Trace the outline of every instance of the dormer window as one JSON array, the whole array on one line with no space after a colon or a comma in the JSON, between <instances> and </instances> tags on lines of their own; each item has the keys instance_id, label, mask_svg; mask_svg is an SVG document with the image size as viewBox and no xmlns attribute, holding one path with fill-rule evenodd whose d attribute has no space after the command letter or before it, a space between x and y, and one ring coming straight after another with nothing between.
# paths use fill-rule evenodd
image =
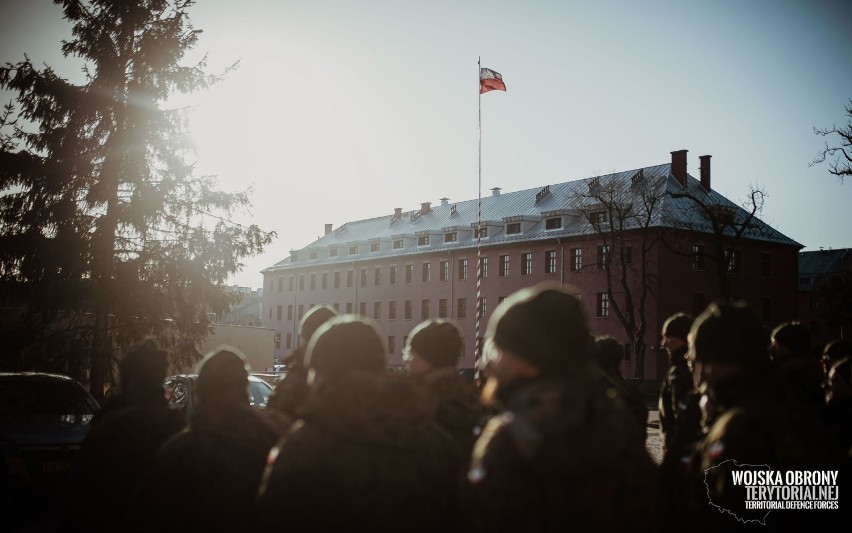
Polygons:
<instances>
[{"instance_id":1,"label":"dormer window","mask_svg":"<svg viewBox=\"0 0 852 533\"><path fill-rule=\"evenodd\" d=\"M417 245L420 246L428 246L430 243L430 236L428 235L423 235L418 237L417 241Z\"/></svg>"},{"instance_id":2,"label":"dormer window","mask_svg":"<svg viewBox=\"0 0 852 533\"><path fill-rule=\"evenodd\" d=\"M457 242L458 236L457 232L449 232L444 234L444 242L447 243Z\"/></svg>"},{"instance_id":3,"label":"dormer window","mask_svg":"<svg viewBox=\"0 0 852 533\"><path fill-rule=\"evenodd\" d=\"M488 230L486 226L483 226L475 230L474 236L481 239L483 238L487 238L488 236Z\"/></svg>"},{"instance_id":4,"label":"dormer window","mask_svg":"<svg viewBox=\"0 0 852 533\"><path fill-rule=\"evenodd\" d=\"M331 248L329 251L329 256L332 257L337 257L338 255L338 249L336 248Z\"/></svg>"},{"instance_id":5,"label":"dormer window","mask_svg":"<svg viewBox=\"0 0 852 533\"><path fill-rule=\"evenodd\" d=\"M552 217L545 220L545 229L547 230L562 229L562 217Z\"/></svg>"},{"instance_id":6,"label":"dormer window","mask_svg":"<svg viewBox=\"0 0 852 533\"><path fill-rule=\"evenodd\" d=\"M403 249L404 247L404 240L402 239L397 239L393 241L393 249Z\"/></svg>"},{"instance_id":7,"label":"dormer window","mask_svg":"<svg viewBox=\"0 0 852 533\"><path fill-rule=\"evenodd\" d=\"M376 252L380 251L380 243L376 242L370 244L370 252Z\"/></svg>"},{"instance_id":8,"label":"dormer window","mask_svg":"<svg viewBox=\"0 0 852 533\"><path fill-rule=\"evenodd\" d=\"M318 256L317 252L313 251L309 253L309 259L312 260L316 260Z\"/></svg>"},{"instance_id":9,"label":"dormer window","mask_svg":"<svg viewBox=\"0 0 852 533\"><path fill-rule=\"evenodd\" d=\"M602 224L607 222L607 215L606 211L602 210L601 211L597 211L590 213L589 217L591 224Z\"/></svg>"},{"instance_id":10,"label":"dormer window","mask_svg":"<svg viewBox=\"0 0 852 533\"><path fill-rule=\"evenodd\" d=\"M292 254L291 255L291 262L298 262L299 260L299 255L295 253L294 253Z\"/></svg>"},{"instance_id":11,"label":"dormer window","mask_svg":"<svg viewBox=\"0 0 852 533\"><path fill-rule=\"evenodd\" d=\"M349 247L349 255L357 255L358 253L358 246L356 245Z\"/></svg>"},{"instance_id":12,"label":"dormer window","mask_svg":"<svg viewBox=\"0 0 852 533\"><path fill-rule=\"evenodd\" d=\"M521 232L521 225L518 221L514 223L508 223L506 226L506 234L509 235L520 234Z\"/></svg>"}]
</instances>

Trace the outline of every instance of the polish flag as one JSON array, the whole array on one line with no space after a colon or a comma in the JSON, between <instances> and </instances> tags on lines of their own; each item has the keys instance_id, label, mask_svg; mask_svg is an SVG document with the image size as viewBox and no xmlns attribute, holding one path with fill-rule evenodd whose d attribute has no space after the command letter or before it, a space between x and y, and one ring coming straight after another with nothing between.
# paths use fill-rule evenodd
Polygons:
<instances>
[{"instance_id":1,"label":"polish flag","mask_svg":"<svg viewBox=\"0 0 852 533\"><path fill-rule=\"evenodd\" d=\"M482 94L492 90L497 90L506 91L506 87L500 74L488 68L481 68L480 75L480 94Z\"/></svg>"}]
</instances>

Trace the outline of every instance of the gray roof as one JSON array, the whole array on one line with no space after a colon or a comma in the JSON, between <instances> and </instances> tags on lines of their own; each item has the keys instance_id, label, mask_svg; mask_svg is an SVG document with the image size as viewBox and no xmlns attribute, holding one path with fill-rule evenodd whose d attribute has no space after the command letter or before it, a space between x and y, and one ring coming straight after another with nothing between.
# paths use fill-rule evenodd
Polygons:
<instances>
[{"instance_id":1,"label":"gray roof","mask_svg":"<svg viewBox=\"0 0 852 533\"><path fill-rule=\"evenodd\" d=\"M728 209L740 220L747 215L743 209L716 191L706 191L697 179L687 175L687 189L683 189L671 173L671 164L665 164L519 191L482 197L481 225L487 226L487 237L480 240L483 247L499 244L588 236L596 233L594 228L582 214L602 205L589 193L596 186L617 188L623 196L635 194L639 185L651 195L659 199L650 226L679 228L708 233L712 225L684 192L706 205L715 205ZM391 213L384 216L346 223L300 250L292 250L290 256L263 271L268 272L312 264L344 263L359 260L474 248L478 245L473 229L477 222L478 200L471 200L434 206L422 216L419 209L405 212L398 219ZM756 218L744 233L743 238L794 246L801 245ZM506 222L522 222L522 233L506 235ZM561 228L548 230L545 226L545 218L562 217ZM443 234L454 230L458 231L458 241L445 243ZM431 236L429 245L417 246L417 236ZM392 242L405 236L404 248L394 250ZM358 245L358 253L350 256L348 247ZM379 251L370 252L370 244L379 242ZM338 249L336 258L329 255L332 249ZM640 226L628 221L627 228ZM309 259L311 252L316 252L316 259Z\"/></svg>"},{"instance_id":2,"label":"gray roof","mask_svg":"<svg viewBox=\"0 0 852 533\"><path fill-rule=\"evenodd\" d=\"M818 251L799 252L798 260L799 280L799 291L805 291L812 290L818 287L824 280L828 276L840 274L852 275L852 249L822 249Z\"/></svg>"}]
</instances>

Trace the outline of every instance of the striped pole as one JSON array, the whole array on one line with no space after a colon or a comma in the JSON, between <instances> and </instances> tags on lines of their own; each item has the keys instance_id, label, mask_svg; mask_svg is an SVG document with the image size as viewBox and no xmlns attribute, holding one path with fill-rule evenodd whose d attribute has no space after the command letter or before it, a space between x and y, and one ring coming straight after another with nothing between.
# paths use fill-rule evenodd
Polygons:
<instances>
[{"instance_id":1,"label":"striped pole","mask_svg":"<svg viewBox=\"0 0 852 533\"><path fill-rule=\"evenodd\" d=\"M481 327L481 282L482 278L481 267L481 233L482 197L482 171L481 140L482 136L481 129L481 94L480 87L482 71L481 68L481 57L478 57L478 69L477 73L478 79L477 87L478 99L478 205L477 222L475 230L477 245L477 260L476 271L477 275L476 284L476 316L474 346L474 367L476 370L475 375L479 378L481 353L481 347L479 342Z\"/></svg>"}]
</instances>

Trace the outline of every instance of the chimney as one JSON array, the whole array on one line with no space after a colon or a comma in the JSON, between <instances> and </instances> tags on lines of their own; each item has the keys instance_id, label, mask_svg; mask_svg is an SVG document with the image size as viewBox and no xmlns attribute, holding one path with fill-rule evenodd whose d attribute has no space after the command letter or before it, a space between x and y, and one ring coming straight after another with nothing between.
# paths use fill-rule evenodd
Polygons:
<instances>
[{"instance_id":1,"label":"chimney","mask_svg":"<svg viewBox=\"0 0 852 533\"><path fill-rule=\"evenodd\" d=\"M501 188L499 187L495 187L491 189L492 195L493 196L499 196L501 191Z\"/></svg>"},{"instance_id":2,"label":"chimney","mask_svg":"<svg viewBox=\"0 0 852 533\"><path fill-rule=\"evenodd\" d=\"M420 215L424 215L428 214L431 210L431 202L422 202L424 203L421 203Z\"/></svg>"},{"instance_id":3,"label":"chimney","mask_svg":"<svg viewBox=\"0 0 852 533\"><path fill-rule=\"evenodd\" d=\"M398 208L394 208L394 213L393 218L396 219L400 219L402 216L402 208L396 207Z\"/></svg>"},{"instance_id":4,"label":"chimney","mask_svg":"<svg viewBox=\"0 0 852 533\"><path fill-rule=\"evenodd\" d=\"M701 184L705 190L709 192L711 189L711 164L710 160L712 156L710 155L703 155L699 157L700 161L700 180Z\"/></svg>"},{"instance_id":5,"label":"chimney","mask_svg":"<svg viewBox=\"0 0 852 533\"><path fill-rule=\"evenodd\" d=\"M687 156L688 150L680 150L671 152L671 172L684 189L687 187Z\"/></svg>"},{"instance_id":6,"label":"chimney","mask_svg":"<svg viewBox=\"0 0 852 533\"><path fill-rule=\"evenodd\" d=\"M330 223L326 223L325 226L325 235L326 235L332 232L333 226L334 225Z\"/></svg>"},{"instance_id":7,"label":"chimney","mask_svg":"<svg viewBox=\"0 0 852 533\"><path fill-rule=\"evenodd\" d=\"M448 205L449 198L445 197L440 199L441 203L441 206L445 206Z\"/></svg>"}]
</instances>

